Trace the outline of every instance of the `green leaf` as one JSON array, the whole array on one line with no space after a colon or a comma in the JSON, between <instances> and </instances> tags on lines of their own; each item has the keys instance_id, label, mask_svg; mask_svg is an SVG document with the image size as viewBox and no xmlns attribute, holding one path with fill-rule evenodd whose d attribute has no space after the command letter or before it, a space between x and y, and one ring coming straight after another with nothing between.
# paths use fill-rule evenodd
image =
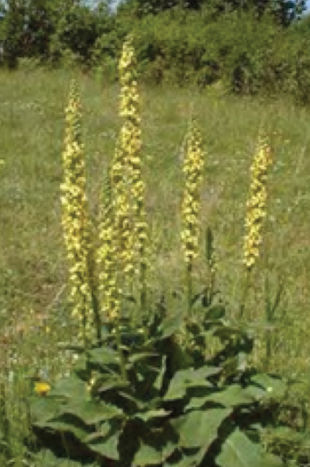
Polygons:
<instances>
[{"instance_id":1,"label":"green leaf","mask_svg":"<svg viewBox=\"0 0 310 467\"><path fill-rule=\"evenodd\" d=\"M165 373L167 368L166 363L167 358L168 357L164 356L162 358L160 371L159 372L153 384L154 388L158 390L159 391L161 391L163 385Z\"/></svg>"},{"instance_id":2,"label":"green leaf","mask_svg":"<svg viewBox=\"0 0 310 467\"><path fill-rule=\"evenodd\" d=\"M158 432L152 431L149 433L146 432L145 440L140 438L140 446L136 453L134 458L133 465L137 467L142 467L150 465L160 465L176 450L177 446L174 439L171 436L170 427L163 428L163 431Z\"/></svg>"},{"instance_id":3,"label":"green leaf","mask_svg":"<svg viewBox=\"0 0 310 467\"><path fill-rule=\"evenodd\" d=\"M225 441L223 445L222 450L216 460L218 465L222 467L279 467L283 465L282 461L277 457L266 454L262 447L258 444L254 443L243 433L238 428L234 431L233 431Z\"/></svg>"},{"instance_id":4,"label":"green leaf","mask_svg":"<svg viewBox=\"0 0 310 467\"><path fill-rule=\"evenodd\" d=\"M183 398L186 394L187 389L194 387L205 387L207 388L212 387L211 383L207 381L207 378L216 374L220 372L220 368L208 366L204 366L198 369L190 368L176 372L170 383L167 393L165 395L164 400L171 400Z\"/></svg>"},{"instance_id":5,"label":"green leaf","mask_svg":"<svg viewBox=\"0 0 310 467\"><path fill-rule=\"evenodd\" d=\"M105 438L111 430L111 426L110 426L109 422L102 422L97 428L98 431L95 431L88 435L85 439L85 443L91 443L98 440L102 438Z\"/></svg>"},{"instance_id":6,"label":"green leaf","mask_svg":"<svg viewBox=\"0 0 310 467\"><path fill-rule=\"evenodd\" d=\"M222 319L225 315L226 311L225 312L225 307L222 305L215 305L207 309L204 316L204 321L209 321L218 320Z\"/></svg>"},{"instance_id":7,"label":"green leaf","mask_svg":"<svg viewBox=\"0 0 310 467\"><path fill-rule=\"evenodd\" d=\"M123 380L121 376L106 374L108 375L104 375L100 376L96 382L96 388L95 392L102 393L112 389L118 389L125 388L128 386L128 382Z\"/></svg>"},{"instance_id":8,"label":"green leaf","mask_svg":"<svg viewBox=\"0 0 310 467\"><path fill-rule=\"evenodd\" d=\"M92 442L88 442L87 445L93 452L114 460L119 460L119 455L118 448L119 438L121 434L121 430L117 428L113 427L109 434Z\"/></svg>"},{"instance_id":9,"label":"green leaf","mask_svg":"<svg viewBox=\"0 0 310 467\"><path fill-rule=\"evenodd\" d=\"M201 462L205 455L206 450L203 448L199 448L201 449L197 449L195 453L186 455L183 452L183 455L177 462L174 458L172 462L168 460L163 466L164 467L192 467L199 466Z\"/></svg>"},{"instance_id":10,"label":"green leaf","mask_svg":"<svg viewBox=\"0 0 310 467\"><path fill-rule=\"evenodd\" d=\"M135 364L134 363L149 359L150 358L158 357L159 354L155 353L147 352L144 352L140 353L136 353L132 355L129 356L128 360L131 364Z\"/></svg>"},{"instance_id":11,"label":"green leaf","mask_svg":"<svg viewBox=\"0 0 310 467\"><path fill-rule=\"evenodd\" d=\"M99 347L101 348L96 348L89 351L88 352L88 358L90 363L97 366L101 366L102 367L106 365L108 366L110 365L119 366L119 357L118 352L108 347Z\"/></svg>"},{"instance_id":12,"label":"green leaf","mask_svg":"<svg viewBox=\"0 0 310 467\"><path fill-rule=\"evenodd\" d=\"M149 465L157 465L161 463L162 459L161 452L152 446L143 443L140 447L135 456L133 462L134 466L138 466L141 467Z\"/></svg>"},{"instance_id":13,"label":"green leaf","mask_svg":"<svg viewBox=\"0 0 310 467\"><path fill-rule=\"evenodd\" d=\"M268 394L270 398L282 399L286 396L287 390L287 384L282 379L271 376L267 374L262 373L256 375L251 378L251 381L257 384L263 388Z\"/></svg>"},{"instance_id":14,"label":"green leaf","mask_svg":"<svg viewBox=\"0 0 310 467\"><path fill-rule=\"evenodd\" d=\"M215 408L203 411L191 411L184 415L173 420L171 423L174 428L178 433L180 438L179 441L179 445L183 448L189 448L202 447L206 450L217 437L218 430L222 423L232 412L230 409Z\"/></svg>"},{"instance_id":15,"label":"green leaf","mask_svg":"<svg viewBox=\"0 0 310 467\"><path fill-rule=\"evenodd\" d=\"M80 420L76 418L70 414L62 414L53 419L43 422L38 421L33 425L46 430L53 430L62 433L67 432L72 434L79 440L83 442L89 434L87 427L83 425Z\"/></svg>"},{"instance_id":16,"label":"green leaf","mask_svg":"<svg viewBox=\"0 0 310 467\"><path fill-rule=\"evenodd\" d=\"M160 418L168 416L171 412L163 409L153 409L155 410L150 410L145 412L139 413L135 415L135 418L137 418L145 422L149 422L148 421L153 419Z\"/></svg>"},{"instance_id":17,"label":"green leaf","mask_svg":"<svg viewBox=\"0 0 310 467\"><path fill-rule=\"evenodd\" d=\"M131 402L135 405L137 410L141 410L142 411L146 409L149 404L149 402L147 402L147 404L143 402L139 399L124 391L118 391L118 395Z\"/></svg>"},{"instance_id":18,"label":"green leaf","mask_svg":"<svg viewBox=\"0 0 310 467\"><path fill-rule=\"evenodd\" d=\"M259 390L259 389L252 386L253 389L248 388L244 388L236 384L234 384L221 391L214 392L206 396L200 397L196 397L192 398L188 405L187 404L186 409L196 409L201 407L208 402L220 404L226 407L232 407L251 404L257 401L257 397L259 393L264 392ZM258 389L256 393L255 389L256 389Z\"/></svg>"},{"instance_id":19,"label":"green leaf","mask_svg":"<svg viewBox=\"0 0 310 467\"><path fill-rule=\"evenodd\" d=\"M64 458L56 457L53 452L47 449L39 451L34 457L35 464L30 463L32 465L48 467L81 467L81 463L77 461L69 460L68 458ZM84 467L88 466L89 467L95 467L94 463L86 463L88 464L83 463Z\"/></svg>"},{"instance_id":20,"label":"green leaf","mask_svg":"<svg viewBox=\"0 0 310 467\"><path fill-rule=\"evenodd\" d=\"M183 318L182 313L177 313L176 315L170 316L163 320L159 328L160 338L161 339L165 339L171 336L177 332L180 328L182 324L183 320Z\"/></svg>"},{"instance_id":21,"label":"green leaf","mask_svg":"<svg viewBox=\"0 0 310 467\"><path fill-rule=\"evenodd\" d=\"M81 401L83 402L74 403L67 405L62 409L63 413L66 413L74 415L82 420L85 424L89 425L93 425L105 420L107 420L118 417L123 417L123 413L120 409L113 405L99 402L91 401Z\"/></svg>"},{"instance_id":22,"label":"green leaf","mask_svg":"<svg viewBox=\"0 0 310 467\"><path fill-rule=\"evenodd\" d=\"M55 397L60 397L66 400L72 399L77 401L78 400L84 400L90 397L87 390L87 386L86 382L82 380L73 374L73 375L62 379L57 382L54 387L50 391L46 400Z\"/></svg>"},{"instance_id":23,"label":"green leaf","mask_svg":"<svg viewBox=\"0 0 310 467\"><path fill-rule=\"evenodd\" d=\"M37 421L43 424L48 420L58 415L61 407L58 400L56 398L48 397L33 397L30 402L30 409L32 418L35 422Z\"/></svg>"}]
</instances>

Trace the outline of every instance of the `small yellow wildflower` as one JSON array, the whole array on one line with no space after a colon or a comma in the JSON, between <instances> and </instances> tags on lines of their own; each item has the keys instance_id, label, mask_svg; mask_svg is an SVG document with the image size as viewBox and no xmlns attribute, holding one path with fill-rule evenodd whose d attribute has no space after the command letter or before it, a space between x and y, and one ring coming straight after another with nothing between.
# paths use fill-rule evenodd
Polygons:
<instances>
[{"instance_id":1,"label":"small yellow wildflower","mask_svg":"<svg viewBox=\"0 0 310 467\"><path fill-rule=\"evenodd\" d=\"M187 265L191 267L193 261L198 255L199 247L200 225L199 219L200 203L200 187L202 180L202 173L204 165L204 155L202 147L201 135L194 121L192 119L185 142L185 156L183 170L185 177L185 186L182 205L182 213L183 229L181 233L181 237L184 254L184 258Z\"/></svg>"},{"instance_id":2,"label":"small yellow wildflower","mask_svg":"<svg viewBox=\"0 0 310 467\"><path fill-rule=\"evenodd\" d=\"M262 241L262 234L263 222L266 215L267 203L267 181L268 169L272 162L271 150L269 144L261 136L259 139L257 152L254 158L251 168L251 180L249 198L247 204L247 210L245 224L246 233L244 241L244 257L243 261L248 271L252 269L256 261L259 256L260 248Z\"/></svg>"},{"instance_id":3,"label":"small yellow wildflower","mask_svg":"<svg viewBox=\"0 0 310 467\"><path fill-rule=\"evenodd\" d=\"M89 323L92 301L88 266L89 244L89 229L87 213L87 201L85 191L85 183L84 148L81 139L81 115L80 102L76 83L72 81L70 92L68 105L66 109L66 123L65 146L63 154L64 181L61 185L62 221L65 242L67 250L67 256L71 266L69 270L71 288L70 295L73 305L73 315L79 319L83 327L84 337L86 327Z\"/></svg>"},{"instance_id":4,"label":"small yellow wildflower","mask_svg":"<svg viewBox=\"0 0 310 467\"><path fill-rule=\"evenodd\" d=\"M40 396L46 396L51 389L51 387L49 383L42 381L36 381L34 385L34 391Z\"/></svg>"}]
</instances>

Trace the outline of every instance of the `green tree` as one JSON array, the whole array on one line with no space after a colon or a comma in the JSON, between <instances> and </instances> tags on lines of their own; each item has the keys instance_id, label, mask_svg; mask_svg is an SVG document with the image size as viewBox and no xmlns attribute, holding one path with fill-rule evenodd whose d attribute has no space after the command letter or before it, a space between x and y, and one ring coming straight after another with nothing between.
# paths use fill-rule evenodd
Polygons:
<instances>
[{"instance_id":1,"label":"green tree","mask_svg":"<svg viewBox=\"0 0 310 467\"><path fill-rule=\"evenodd\" d=\"M162 11L175 7L194 9L198 9L205 6L217 14L228 11L241 9L244 10L255 9L260 16L268 9L276 16L283 25L287 25L304 11L306 7L306 0L123 0L120 11L129 9L135 16L140 17L149 14L157 14Z\"/></svg>"}]
</instances>

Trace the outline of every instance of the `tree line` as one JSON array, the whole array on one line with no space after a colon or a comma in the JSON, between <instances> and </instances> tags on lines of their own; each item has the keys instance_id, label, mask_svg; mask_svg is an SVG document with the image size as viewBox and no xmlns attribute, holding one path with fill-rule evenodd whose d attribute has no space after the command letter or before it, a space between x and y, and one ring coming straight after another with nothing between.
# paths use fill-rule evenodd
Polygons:
<instances>
[{"instance_id":1,"label":"tree line","mask_svg":"<svg viewBox=\"0 0 310 467\"><path fill-rule=\"evenodd\" d=\"M133 33L142 79L155 83L170 81L180 85L195 84L202 86L218 84L235 93L249 94L260 93L289 93L302 102L308 101L310 94L310 19L303 15L306 7L305 0L122 0L116 10L111 0L84 1L79 0L0 0L0 42L2 46L2 65L15 69L21 59L33 58L41 63L56 66L73 63L87 70L95 70L110 80L116 79L116 65L124 39L129 33Z\"/></svg>"}]
</instances>

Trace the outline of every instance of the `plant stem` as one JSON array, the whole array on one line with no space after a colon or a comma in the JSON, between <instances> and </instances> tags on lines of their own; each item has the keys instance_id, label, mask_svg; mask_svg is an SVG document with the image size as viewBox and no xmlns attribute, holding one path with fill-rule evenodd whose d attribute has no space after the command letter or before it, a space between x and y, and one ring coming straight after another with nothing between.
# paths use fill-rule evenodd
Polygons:
<instances>
[{"instance_id":1,"label":"plant stem","mask_svg":"<svg viewBox=\"0 0 310 467\"><path fill-rule=\"evenodd\" d=\"M191 313L192 303L193 287L192 280L192 262L189 262L187 266L186 282L187 288L187 311L189 317Z\"/></svg>"},{"instance_id":2,"label":"plant stem","mask_svg":"<svg viewBox=\"0 0 310 467\"><path fill-rule=\"evenodd\" d=\"M88 259L88 265L89 283L91 294L92 306L94 317L94 322L96 330L97 343L99 346L102 342L102 326L100 314L99 309L98 293L97 287L94 268L94 258L93 251L94 250L90 249Z\"/></svg>"},{"instance_id":3,"label":"plant stem","mask_svg":"<svg viewBox=\"0 0 310 467\"><path fill-rule=\"evenodd\" d=\"M115 330L116 343L118 352L119 353L120 365L121 374L124 380L127 380L127 376L126 365L124 354L122 348L121 335L119 323L117 321L116 325Z\"/></svg>"},{"instance_id":4,"label":"plant stem","mask_svg":"<svg viewBox=\"0 0 310 467\"><path fill-rule=\"evenodd\" d=\"M247 268L246 270L246 274L244 282L244 286L243 288L240 306L239 313L239 319L241 319L245 316L244 315L246 304L248 297L248 293L250 289L250 283L251 273L251 269Z\"/></svg>"},{"instance_id":5,"label":"plant stem","mask_svg":"<svg viewBox=\"0 0 310 467\"><path fill-rule=\"evenodd\" d=\"M141 262L140 269L141 290L140 299L140 308L142 313L145 312L146 304L146 297L147 292L146 289L146 266L145 262Z\"/></svg>"}]
</instances>

